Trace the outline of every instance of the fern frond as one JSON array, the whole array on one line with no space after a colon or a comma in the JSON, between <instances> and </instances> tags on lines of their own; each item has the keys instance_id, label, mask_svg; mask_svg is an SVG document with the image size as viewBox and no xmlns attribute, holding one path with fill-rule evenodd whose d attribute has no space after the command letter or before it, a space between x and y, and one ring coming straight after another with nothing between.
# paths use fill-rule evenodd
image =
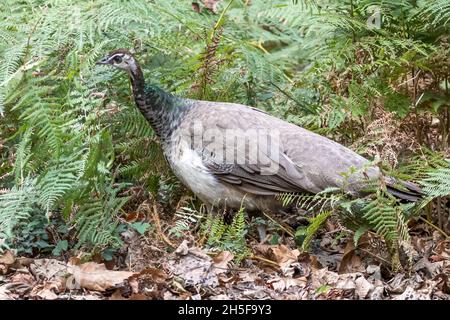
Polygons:
<instances>
[{"instance_id":1,"label":"fern frond","mask_svg":"<svg viewBox=\"0 0 450 320\"><path fill-rule=\"evenodd\" d=\"M450 159L447 159L447 167L441 167L432 171L428 172L427 176L420 182L423 187L423 191L428 195L433 198L438 197L445 197L450 195Z\"/></svg>"},{"instance_id":2,"label":"fern frond","mask_svg":"<svg viewBox=\"0 0 450 320\"><path fill-rule=\"evenodd\" d=\"M99 193L97 197L93 196L90 200L81 205L73 222L78 231L78 246L86 244L104 248L108 246L119 247L122 243L117 229L119 222L118 216L121 209L128 200L128 197L118 197L117 194L124 186L119 186L115 187L110 184L103 188L99 188Z\"/></svg>"},{"instance_id":3,"label":"fern frond","mask_svg":"<svg viewBox=\"0 0 450 320\"><path fill-rule=\"evenodd\" d=\"M302 248L303 250L307 250L313 238L320 229L331 215L333 211L323 211L313 218L310 218L310 223L306 229L305 236L302 243ZM298 235L297 234L298 230L296 233L296 237Z\"/></svg>"},{"instance_id":4,"label":"fern frond","mask_svg":"<svg viewBox=\"0 0 450 320\"><path fill-rule=\"evenodd\" d=\"M36 179L26 178L20 186L16 186L6 192L0 194L0 238L1 238L7 241L13 236L13 229L19 222L27 219L36 207Z\"/></svg>"},{"instance_id":5,"label":"fern frond","mask_svg":"<svg viewBox=\"0 0 450 320\"><path fill-rule=\"evenodd\" d=\"M169 232L174 235L178 237L182 236L183 232L190 230L191 226L195 224L204 217L196 210L188 207L180 207L175 214L176 218L175 226L171 228Z\"/></svg>"}]
</instances>

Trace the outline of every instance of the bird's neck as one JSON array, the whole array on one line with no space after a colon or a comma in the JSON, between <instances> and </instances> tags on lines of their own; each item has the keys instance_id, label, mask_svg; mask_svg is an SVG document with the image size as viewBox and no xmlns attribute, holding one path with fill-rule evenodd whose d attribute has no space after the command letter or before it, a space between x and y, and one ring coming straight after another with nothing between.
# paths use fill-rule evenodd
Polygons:
<instances>
[{"instance_id":1,"label":"bird's neck","mask_svg":"<svg viewBox=\"0 0 450 320\"><path fill-rule=\"evenodd\" d=\"M177 124L177 121L183 108L178 105L175 97L159 88L153 85L146 84L141 68L137 65L136 68L130 72L130 77L135 103L143 115L153 128L156 134L164 141L168 140L174 128Z\"/></svg>"}]
</instances>

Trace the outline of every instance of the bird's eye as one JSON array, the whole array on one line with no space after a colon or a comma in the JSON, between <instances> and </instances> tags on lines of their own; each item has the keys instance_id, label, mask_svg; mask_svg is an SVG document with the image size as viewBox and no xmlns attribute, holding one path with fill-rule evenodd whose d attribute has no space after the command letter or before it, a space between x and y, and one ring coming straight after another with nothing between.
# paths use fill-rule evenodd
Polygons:
<instances>
[{"instance_id":1,"label":"bird's eye","mask_svg":"<svg viewBox=\"0 0 450 320\"><path fill-rule=\"evenodd\" d=\"M115 56L113 59L114 62L117 63L121 63L122 61L122 57L118 56Z\"/></svg>"}]
</instances>

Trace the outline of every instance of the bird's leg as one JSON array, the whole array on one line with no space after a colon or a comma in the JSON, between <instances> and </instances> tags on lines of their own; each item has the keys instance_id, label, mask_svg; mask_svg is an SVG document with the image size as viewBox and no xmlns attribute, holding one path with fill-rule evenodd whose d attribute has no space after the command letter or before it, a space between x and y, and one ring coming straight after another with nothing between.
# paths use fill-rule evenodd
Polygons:
<instances>
[{"instance_id":1,"label":"bird's leg","mask_svg":"<svg viewBox=\"0 0 450 320\"><path fill-rule=\"evenodd\" d=\"M256 229L258 236L259 240L259 244L263 244L268 240L267 227L267 221L262 218L263 214L261 211L251 211L249 212L248 213L249 217L252 222L252 225L256 225Z\"/></svg>"},{"instance_id":2,"label":"bird's leg","mask_svg":"<svg viewBox=\"0 0 450 320\"><path fill-rule=\"evenodd\" d=\"M213 217L221 217L224 223L228 225L232 224L234 218L237 212L237 210L231 209L219 204L220 205L212 204L208 204L207 206L208 214L212 216Z\"/></svg>"},{"instance_id":3,"label":"bird's leg","mask_svg":"<svg viewBox=\"0 0 450 320\"><path fill-rule=\"evenodd\" d=\"M277 212L284 217L283 222L295 230L296 229L301 226L307 226L311 223L310 222L308 218L308 212L295 206L290 206L282 209Z\"/></svg>"},{"instance_id":4,"label":"bird's leg","mask_svg":"<svg viewBox=\"0 0 450 320\"><path fill-rule=\"evenodd\" d=\"M220 215L222 218L224 223L228 225L232 224L234 218L239 211L240 210L229 208L224 207L226 206L219 206L209 205L208 208L208 212L213 216L215 216ZM259 223L258 225L257 223L257 230L260 244L262 244L267 241L267 229L265 224L263 224ZM255 214L254 212L247 213L251 216Z\"/></svg>"},{"instance_id":5,"label":"bird's leg","mask_svg":"<svg viewBox=\"0 0 450 320\"><path fill-rule=\"evenodd\" d=\"M223 209L222 214L223 220L225 224L230 225L231 225L233 221L235 216L236 216L237 210L231 209Z\"/></svg>"},{"instance_id":6,"label":"bird's leg","mask_svg":"<svg viewBox=\"0 0 450 320\"><path fill-rule=\"evenodd\" d=\"M234 218L239 211L240 210L234 209L223 209L222 215L223 217L224 222L229 225L232 224ZM258 235L260 242L260 244L263 244L266 240L267 242L267 232L266 225L264 224L257 224L257 229Z\"/></svg>"}]
</instances>

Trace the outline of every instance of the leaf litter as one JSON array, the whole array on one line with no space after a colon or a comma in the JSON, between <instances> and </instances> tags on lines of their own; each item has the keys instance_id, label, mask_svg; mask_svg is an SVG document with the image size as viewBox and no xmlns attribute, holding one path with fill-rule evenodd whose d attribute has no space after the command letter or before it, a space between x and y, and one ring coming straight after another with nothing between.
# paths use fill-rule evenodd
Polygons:
<instances>
[{"instance_id":1,"label":"leaf litter","mask_svg":"<svg viewBox=\"0 0 450 320\"><path fill-rule=\"evenodd\" d=\"M391 272L383 262L382 253L367 255L369 241L362 240L356 248L351 238L334 241L326 234L315 240L309 253L300 251L289 237L274 245L262 244L249 240L252 253L237 264L233 253L226 250L218 251L199 244L194 236L188 233L175 249L169 248L161 238L149 232L143 235L137 232L126 234L125 245L121 250L124 260L116 259L114 264L97 258L89 262L77 255L65 261L53 258L37 258L17 257L11 250L0 253L0 299L64 300L68 299L85 300L106 299L117 300L176 299L180 300L221 299L273 299L288 300L311 299L368 299L373 300L450 299L450 241L436 236L429 238L412 235L413 253L410 271ZM168 230L167 225L161 230ZM175 244L177 239L171 239Z\"/></svg>"}]
</instances>

